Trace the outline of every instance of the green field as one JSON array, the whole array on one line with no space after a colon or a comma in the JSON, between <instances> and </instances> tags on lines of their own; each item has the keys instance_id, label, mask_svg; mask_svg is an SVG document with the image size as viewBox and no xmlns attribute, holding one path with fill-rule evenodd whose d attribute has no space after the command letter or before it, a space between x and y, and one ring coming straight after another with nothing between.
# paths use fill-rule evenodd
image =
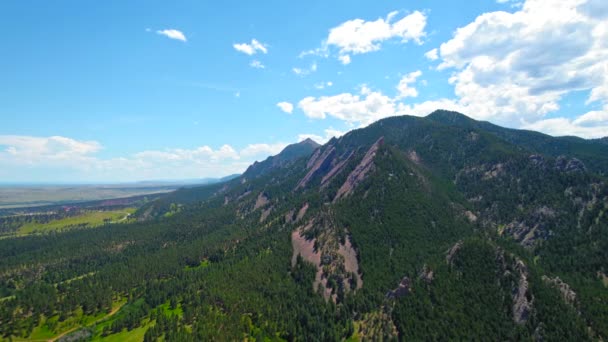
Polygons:
<instances>
[{"instance_id":1,"label":"green field","mask_svg":"<svg viewBox=\"0 0 608 342\"><path fill-rule=\"evenodd\" d=\"M109 211L92 211L86 212L81 215L51 221L47 223L40 223L34 222L26 224L20 227L17 232L18 235L46 232L50 231L67 229L81 225L85 225L88 227L94 227L102 225L108 220L111 223L115 223L124 221L128 221L128 216L135 212L136 208L124 208L124 209Z\"/></svg>"},{"instance_id":2,"label":"green field","mask_svg":"<svg viewBox=\"0 0 608 342\"><path fill-rule=\"evenodd\" d=\"M108 313L100 313L94 316L84 315L81 309L77 310L73 315L66 320L61 322L58 321L59 317L57 315L50 317L43 317L38 325L33 330L31 334L26 338L14 336L12 340L17 342L26 341L32 342L39 341L53 341L60 337L71 333L82 328L111 321L112 317L125 305L127 299L121 299L114 302L112 312ZM136 339L119 339L130 341L142 341L145 329L141 333L141 337L136 337ZM4 341L0 336L0 341Z\"/></svg>"},{"instance_id":3,"label":"green field","mask_svg":"<svg viewBox=\"0 0 608 342\"><path fill-rule=\"evenodd\" d=\"M55 186L51 185L47 186L12 186L0 185L0 209L43 206L60 204L113 199L144 195L148 195L164 193L177 189L180 186L176 184L170 184L130 185L126 184L124 185L91 185Z\"/></svg>"},{"instance_id":4,"label":"green field","mask_svg":"<svg viewBox=\"0 0 608 342\"><path fill-rule=\"evenodd\" d=\"M143 341L145 334L147 330L153 323L146 323L141 326L130 331L126 330L116 334L109 335L105 337L97 337L92 339L92 341L118 342L139 342Z\"/></svg>"}]
</instances>

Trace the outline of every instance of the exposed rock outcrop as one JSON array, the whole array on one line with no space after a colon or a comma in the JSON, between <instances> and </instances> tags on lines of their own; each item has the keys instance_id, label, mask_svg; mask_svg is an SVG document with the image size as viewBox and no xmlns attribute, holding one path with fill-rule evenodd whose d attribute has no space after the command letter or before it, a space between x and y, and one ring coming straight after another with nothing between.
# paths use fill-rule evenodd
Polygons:
<instances>
[{"instance_id":1,"label":"exposed rock outcrop","mask_svg":"<svg viewBox=\"0 0 608 342\"><path fill-rule=\"evenodd\" d=\"M429 268L427 264L424 264L424 265L418 277L418 278L422 280L426 283L429 284L433 281L434 277L434 272Z\"/></svg>"},{"instance_id":2,"label":"exposed rock outcrop","mask_svg":"<svg viewBox=\"0 0 608 342\"><path fill-rule=\"evenodd\" d=\"M485 172L482 178L483 180L487 180L498 177L504 174L505 172L505 168L504 164L500 163L497 164L492 166L489 170Z\"/></svg>"},{"instance_id":3,"label":"exposed rock outcrop","mask_svg":"<svg viewBox=\"0 0 608 342\"><path fill-rule=\"evenodd\" d=\"M356 168L349 174L344 184L340 187L335 196L333 202L336 202L340 199L349 195L354 191L355 187L359 184L365 179L369 172L373 170L375 166L373 161L379 148L384 142L384 138L382 137L372 145Z\"/></svg>"},{"instance_id":4,"label":"exposed rock outcrop","mask_svg":"<svg viewBox=\"0 0 608 342\"><path fill-rule=\"evenodd\" d=\"M406 276L404 277L403 277L397 288L388 292L386 295L387 298L400 298L404 296L409 294L411 291L411 280Z\"/></svg>"},{"instance_id":5,"label":"exposed rock outcrop","mask_svg":"<svg viewBox=\"0 0 608 342\"><path fill-rule=\"evenodd\" d=\"M318 157L316 151L309 161L307 165L311 164L308 173L300 180L295 189L296 190L306 187L309 181L315 176L324 172L328 170L334 157L336 152L335 147L330 145L326 147L322 154L321 153Z\"/></svg>"},{"instance_id":6,"label":"exposed rock outcrop","mask_svg":"<svg viewBox=\"0 0 608 342\"><path fill-rule=\"evenodd\" d=\"M260 192L256 200L256 202L254 206L254 210L256 210L265 206L269 203L269 201L268 197L263 193L265 192Z\"/></svg>"},{"instance_id":7,"label":"exposed rock outcrop","mask_svg":"<svg viewBox=\"0 0 608 342\"><path fill-rule=\"evenodd\" d=\"M528 271L527 267L522 260L516 258L515 266L515 270L519 275L517 287L513 289L512 298L513 296L513 305L512 310L514 322L518 324L525 324L529 318L532 310L533 298L529 290L528 277Z\"/></svg>"},{"instance_id":8,"label":"exposed rock outcrop","mask_svg":"<svg viewBox=\"0 0 608 342\"><path fill-rule=\"evenodd\" d=\"M407 155L408 159L417 164L419 164L421 163L421 159L415 150L412 150L407 153Z\"/></svg>"},{"instance_id":9,"label":"exposed rock outcrop","mask_svg":"<svg viewBox=\"0 0 608 342\"><path fill-rule=\"evenodd\" d=\"M447 251L446 262L449 265L451 265L454 257L458 251L462 248L463 244L463 241L459 241L456 243Z\"/></svg>"},{"instance_id":10,"label":"exposed rock outcrop","mask_svg":"<svg viewBox=\"0 0 608 342\"><path fill-rule=\"evenodd\" d=\"M568 158L564 156L559 156L555 161L555 169L559 171L568 173L573 172L583 172L587 170L583 162L576 158Z\"/></svg>"},{"instance_id":11,"label":"exposed rock outcrop","mask_svg":"<svg viewBox=\"0 0 608 342\"><path fill-rule=\"evenodd\" d=\"M552 278L546 277L548 276L542 275L542 280L546 283L557 288L560 292L563 299L566 303L572 305L576 305L577 301L577 297L576 294L567 283L563 282L559 277Z\"/></svg>"},{"instance_id":12,"label":"exposed rock outcrop","mask_svg":"<svg viewBox=\"0 0 608 342\"><path fill-rule=\"evenodd\" d=\"M307 203L306 202L298 212L295 220L296 222L301 220L303 218L307 211L309 207L309 204Z\"/></svg>"},{"instance_id":13,"label":"exposed rock outcrop","mask_svg":"<svg viewBox=\"0 0 608 342\"><path fill-rule=\"evenodd\" d=\"M534 154L529 156L529 161L535 166L543 168L545 167L545 159L542 155L538 154Z\"/></svg>"},{"instance_id":14,"label":"exposed rock outcrop","mask_svg":"<svg viewBox=\"0 0 608 342\"><path fill-rule=\"evenodd\" d=\"M324 188L328 186L333 178L343 170L346 165L350 160L354 153L352 150L348 155L339 162L335 164L331 170L322 178L321 183L321 188Z\"/></svg>"},{"instance_id":15,"label":"exposed rock outcrop","mask_svg":"<svg viewBox=\"0 0 608 342\"><path fill-rule=\"evenodd\" d=\"M347 273L354 275L356 284L354 289L360 289L363 285L363 281L360 274L358 262L357 258L357 254L351 243L350 238L347 237L344 244L339 243L338 253L343 257L344 261L344 268ZM351 287L349 282L346 282L347 286Z\"/></svg>"},{"instance_id":16,"label":"exposed rock outcrop","mask_svg":"<svg viewBox=\"0 0 608 342\"><path fill-rule=\"evenodd\" d=\"M541 206L532 211L524 220L512 222L503 227L500 233L510 235L524 247L531 248L535 246L537 240L541 239L546 240L551 234L549 227L552 219L554 219L557 215L553 209L546 206Z\"/></svg>"},{"instance_id":17,"label":"exposed rock outcrop","mask_svg":"<svg viewBox=\"0 0 608 342\"><path fill-rule=\"evenodd\" d=\"M335 302L343 300L345 293L349 291L354 291L362 287L363 283L358 264L357 253L353 247L348 236L344 236L346 231L336 226L330 214L326 212L312 218L305 224L292 233L292 242L293 248L292 265L296 262L299 253L304 259L316 265L317 269L313 288L321 293L325 299L331 299Z\"/></svg>"},{"instance_id":18,"label":"exposed rock outcrop","mask_svg":"<svg viewBox=\"0 0 608 342\"><path fill-rule=\"evenodd\" d=\"M270 207L262 211L259 222L262 223L266 220L271 213L273 209L273 207Z\"/></svg>"},{"instance_id":19,"label":"exposed rock outcrop","mask_svg":"<svg viewBox=\"0 0 608 342\"><path fill-rule=\"evenodd\" d=\"M465 217L469 220L469 222L473 223L477 221L477 216L470 211L469 212L468 210L464 212Z\"/></svg>"},{"instance_id":20,"label":"exposed rock outcrop","mask_svg":"<svg viewBox=\"0 0 608 342\"><path fill-rule=\"evenodd\" d=\"M289 224L294 222L295 209L293 209L284 214L285 223Z\"/></svg>"},{"instance_id":21,"label":"exposed rock outcrop","mask_svg":"<svg viewBox=\"0 0 608 342\"><path fill-rule=\"evenodd\" d=\"M316 162L319 157L321 153L321 149L319 148L320 149L316 149L313 154L308 161L306 167L307 169L311 169Z\"/></svg>"}]
</instances>

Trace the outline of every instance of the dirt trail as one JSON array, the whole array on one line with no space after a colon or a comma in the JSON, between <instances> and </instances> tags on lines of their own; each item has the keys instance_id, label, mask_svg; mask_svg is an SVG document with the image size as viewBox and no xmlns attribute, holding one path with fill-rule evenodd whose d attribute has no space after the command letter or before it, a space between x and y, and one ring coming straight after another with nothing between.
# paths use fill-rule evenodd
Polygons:
<instances>
[{"instance_id":1,"label":"dirt trail","mask_svg":"<svg viewBox=\"0 0 608 342\"><path fill-rule=\"evenodd\" d=\"M111 317L119 311L126 303L112 309L110 313L103 317L95 321L88 325L94 325L98 323ZM78 326L64 332L46 341L50 342L54 342L68 334L82 328L85 328L82 326ZM45 340L40 340L43 341Z\"/></svg>"}]
</instances>

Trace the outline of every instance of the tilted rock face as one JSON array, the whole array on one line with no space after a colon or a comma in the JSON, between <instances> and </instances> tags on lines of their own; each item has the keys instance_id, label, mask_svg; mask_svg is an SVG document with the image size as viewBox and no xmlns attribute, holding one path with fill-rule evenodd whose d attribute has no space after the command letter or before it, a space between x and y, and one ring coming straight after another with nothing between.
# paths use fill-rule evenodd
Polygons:
<instances>
[{"instance_id":1,"label":"tilted rock face","mask_svg":"<svg viewBox=\"0 0 608 342\"><path fill-rule=\"evenodd\" d=\"M409 294L411 290L411 280L406 276L404 277L403 277L399 285L396 289L389 291L386 295L387 298L399 298Z\"/></svg>"},{"instance_id":2,"label":"tilted rock face","mask_svg":"<svg viewBox=\"0 0 608 342\"><path fill-rule=\"evenodd\" d=\"M424 281L425 283L430 284L431 284L434 278L434 274L433 270L430 269L427 264L424 264L424 265L418 277L420 279Z\"/></svg>"},{"instance_id":3,"label":"tilted rock face","mask_svg":"<svg viewBox=\"0 0 608 342\"><path fill-rule=\"evenodd\" d=\"M310 165L309 171L300 181L297 185L295 189L296 190L306 187L308 183L314 176L327 170L330 166L333 158L336 152L335 147L329 145L319 157L315 151L315 153L306 166Z\"/></svg>"},{"instance_id":4,"label":"tilted rock face","mask_svg":"<svg viewBox=\"0 0 608 342\"><path fill-rule=\"evenodd\" d=\"M567 283L563 282L559 277L552 278L546 277L548 276L543 275L542 280L548 284L554 286L559 290L562 297L567 304L574 305L577 303L577 298L576 294Z\"/></svg>"},{"instance_id":5,"label":"tilted rock face","mask_svg":"<svg viewBox=\"0 0 608 342\"><path fill-rule=\"evenodd\" d=\"M576 158L572 158L568 159L567 157L563 156L559 156L555 162L555 169L556 169L562 172L583 172L587 170L583 162Z\"/></svg>"},{"instance_id":6,"label":"tilted rock face","mask_svg":"<svg viewBox=\"0 0 608 342\"><path fill-rule=\"evenodd\" d=\"M519 274L519 279L517 288L514 289L513 294L513 307L512 309L514 322L518 324L525 324L529 318L532 310L533 298L529 292L528 275L527 266L520 259L516 259L515 269Z\"/></svg>"},{"instance_id":7,"label":"tilted rock face","mask_svg":"<svg viewBox=\"0 0 608 342\"><path fill-rule=\"evenodd\" d=\"M358 290L364 285L359 268L357 254L348 236L344 237L344 244L341 240L340 233L346 233L344 229L337 227L330 213L325 213L310 219L306 224L297 228L292 234L292 244L293 248L292 265L295 265L298 253L306 260L316 265L317 270L313 287L314 291L319 290L326 300L330 299L335 302L341 301L342 297L336 287L344 289L344 293Z\"/></svg>"},{"instance_id":8,"label":"tilted rock face","mask_svg":"<svg viewBox=\"0 0 608 342\"><path fill-rule=\"evenodd\" d=\"M260 192L260 193L256 199L256 202L254 206L254 210L256 210L265 206L269 203L269 199L268 198L264 193L265 192Z\"/></svg>"},{"instance_id":9,"label":"tilted rock face","mask_svg":"<svg viewBox=\"0 0 608 342\"><path fill-rule=\"evenodd\" d=\"M306 202L298 212L295 220L296 222L301 220L303 218L307 211L309 207L309 204L307 203Z\"/></svg>"},{"instance_id":10,"label":"tilted rock face","mask_svg":"<svg viewBox=\"0 0 608 342\"><path fill-rule=\"evenodd\" d=\"M338 200L351 194L356 186L364 180L369 172L373 170L375 166L373 161L379 148L384 142L384 138L382 137L372 145L363 158L357 167L350 173L345 182L340 188L337 192L333 202L337 202Z\"/></svg>"},{"instance_id":11,"label":"tilted rock face","mask_svg":"<svg viewBox=\"0 0 608 342\"><path fill-rule=\"evenodd\" d=\"M541 206L532 211L523 221L514 221L505 226L502 233L505 233L511 236L523 246L529 248L536 246L536 241L540 239L545 240L551 235L550 224L557 215L553 209L546 206Z\"/></svg>"},{"instance_id":12,"label":"tilted rock face","mask_svg":"<svg viewBox=\"0 0 608 342\"><path fill-rule=\"evenodd\" d=\"M294 222L295 209L293 209L284 214L285 223L290 224Z\"/></svg>"},{"instance_id":13,"label":"tilted rock face","mask_svg":"<svg viewBox=\"0 0 608 342\"><path fill-rule=\"evenodd\" d=\"M534 154L529 156L529 161L534 165L538 167L543 168L546 166L545 163L545 159L542 155L536 154Z\"/></svg>"},{"instance_id":14,"label":"tilted rock face","mask_svg":"<svg viewBox=\"0 0 608 342\"><path fill-rule=\"evenodd\" d=\"M456 253L461 249L463 245L463 241L459 241L451 247L447 252L446 261L447 264L450 265L452 264L452 261Z\"/></svg>"},{"instance_id":15,"label":"tilted rock face","mask_svg":"<svg viewBox=\"0 0 608 342\"><path fill-rule=\"evenodd\" d=\"M354 151L351 151L348 155L347 157L343 158L340 162L336 163L333 167L322 179L321 184L321 188L324 188L328 186L333 178L342 171L345 166L350 160L353 155L354 155Z\"/></svg>"},{"instance_id":16,"label":"tilted rock face","mask_svg":"<svg viewBox=\"0 0 608 342\"><path fill-rule=\"evenodd\" d=\"M259 220L260 223L263 223L268 217L271 213L273 209L273 207L270 207L270 208L263 210Z\"/></svg>"},{"instance_id":17,"label":"tilted rock face","mask_svg":"<svg viewBox=\"0 0 608 342\"><path fill-rule=\"evenodd\" d=\"M308 161L306 167L307 169L311 169L316 162L319 157L321 153L321 149L319 148L318 150L317 148L311 157Z\"/></svg>"}]
</instances>

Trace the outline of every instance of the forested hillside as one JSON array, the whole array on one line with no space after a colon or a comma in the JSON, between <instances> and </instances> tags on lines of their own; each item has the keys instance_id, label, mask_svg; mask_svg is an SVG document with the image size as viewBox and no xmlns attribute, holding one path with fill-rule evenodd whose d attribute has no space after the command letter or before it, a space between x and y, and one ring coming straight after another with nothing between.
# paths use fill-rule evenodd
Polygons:
<instances>
[{"instance_id":1,"label":"forested hillside","mask_svg":"<svg viewBox=\"0 0 608 342\"><path fill-rule=\"evenodd\" d=\"M143 205L134 215L137 221L92 228L0 239L0 339L120 340L169 341L239 340L517 340L576 341L608 339L608 145L600 139L556 138L534 132L506 129L452 112L438 111L426 117L390 117L319 146L310 140L288 147L280 154L250 167L242 176L219 184L178 190Z\"/></svg>"}]
</instances>

